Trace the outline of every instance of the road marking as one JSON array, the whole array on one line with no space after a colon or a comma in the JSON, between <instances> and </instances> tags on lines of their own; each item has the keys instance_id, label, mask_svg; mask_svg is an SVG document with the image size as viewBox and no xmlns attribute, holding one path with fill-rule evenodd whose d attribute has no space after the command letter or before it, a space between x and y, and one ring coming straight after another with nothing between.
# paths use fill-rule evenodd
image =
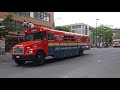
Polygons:
<instances>
[{"instance_id":1,"label":"road marking","mask_svg":"<svg viewBox=\"0 0 120 90\"><path fill-rule=\"evenodd\" d=\"M105 61L99 60L97 60L98 63L103 62Z\"/></svg>"},{"instance_id":2,"label":"road marking","mask_svg":"<svg viewBox=\"0 0 120 90\"><path fill-rule=\"evenodd\" d=\"M4 64L9 64L7 63L1 63Z\"/></svg>"},{"instance_id":3,"label":"road marking","mask_svg":"<svg viewBox=\"0 0 120 90\"><path fill-rule=\"evenodd\" d=\"M63 77L66 78L68 78L68 76Z\"/></svg>"}]
</instances>

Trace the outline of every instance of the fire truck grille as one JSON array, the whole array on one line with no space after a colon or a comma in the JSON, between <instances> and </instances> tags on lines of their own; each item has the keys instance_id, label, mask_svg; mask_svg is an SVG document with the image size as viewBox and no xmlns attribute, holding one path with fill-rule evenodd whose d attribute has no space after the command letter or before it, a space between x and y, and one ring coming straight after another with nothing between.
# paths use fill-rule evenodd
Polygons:
<instances>
[{"instance_id":1,"label":"fire truck grille","mask_svg":"<svg viewBox=\"0 0 120 90\"><path fill-rule=\"evenodd\" d=\"M14 54L24 54L24 47L16 47L15 50Z\"/></svg>"}]
</instances>

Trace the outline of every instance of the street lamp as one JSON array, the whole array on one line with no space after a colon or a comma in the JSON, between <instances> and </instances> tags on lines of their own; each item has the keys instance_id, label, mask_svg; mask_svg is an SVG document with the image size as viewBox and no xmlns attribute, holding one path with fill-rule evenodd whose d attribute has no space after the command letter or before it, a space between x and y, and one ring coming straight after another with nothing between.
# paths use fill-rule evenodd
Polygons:
<instances>
[{"instance_id":1,"label":"street lamp","mask_svg":"<svg viewBox=\"0 0 120 90\"><path fill-rule=\"evenodd\" d=\"M97 46L97 21L100 19L96 19L96 48Z\"/></svg>"}]
</instances>

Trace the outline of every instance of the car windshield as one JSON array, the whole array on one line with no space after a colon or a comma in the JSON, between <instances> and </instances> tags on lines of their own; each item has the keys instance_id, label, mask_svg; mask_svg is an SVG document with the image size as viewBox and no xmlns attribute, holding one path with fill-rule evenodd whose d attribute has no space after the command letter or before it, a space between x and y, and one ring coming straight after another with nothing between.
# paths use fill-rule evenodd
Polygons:
<instances>
[{"instance_id":1,"label":"car windshield","mask_svg":"<svg viewBox=\"0 0 120 90\"><path fill-rule=\"evenodd\" d=\"M25 41L34 41L39 40L37 41L42 40L46 40L46 33L44 32L36 32L38 33L34 33L26 34L25 37Z\"/></svg>"}]
</instances>

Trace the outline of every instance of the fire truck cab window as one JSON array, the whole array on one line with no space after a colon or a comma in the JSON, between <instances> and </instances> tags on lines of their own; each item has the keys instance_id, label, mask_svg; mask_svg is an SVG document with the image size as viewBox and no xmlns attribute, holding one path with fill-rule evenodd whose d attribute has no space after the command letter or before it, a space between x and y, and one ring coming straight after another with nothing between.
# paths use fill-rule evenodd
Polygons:
<instances>
[{"instance_id":1,"label":"fire truck cab window","mask_svg":"<svg viewBox=\"0 0 120 90\"><path fill-rule=\"evenodd\" d=\"M34 33L26 34L25 37L25 41L31 41L42 40L46 40L46 33L44 32L36 32L38 33Z\"/></svg>"}]
</instances>

